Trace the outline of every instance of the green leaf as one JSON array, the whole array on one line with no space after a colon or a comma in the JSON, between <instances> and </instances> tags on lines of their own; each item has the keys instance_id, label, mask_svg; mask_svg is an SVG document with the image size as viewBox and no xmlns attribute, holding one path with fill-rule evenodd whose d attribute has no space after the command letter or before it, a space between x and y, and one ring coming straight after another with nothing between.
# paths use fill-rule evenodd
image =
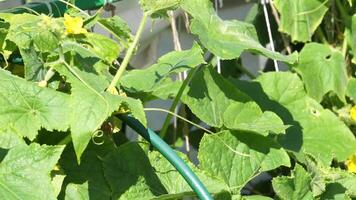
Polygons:
<instances>
[{"instance_id":1,"label":"green leaf","mask_svg":"<svg viewBox=\"0 0 356 200\"><path fill-rule=\"evenodd\" d=\"M306 166L308 171L312 178L312 189L314 196L320 196L322 193L322 199L331 199L327 196L340 196L339 193L346 193L354 197L356 196L356 175L340 169L327 166L324 166L320 161L315 159L308 155L305 159Z\"/></svg>"},{"instance_id":2,"label":"green leaf","mask_svg":"<svg viewBox=\"0 0 356 200\"><path fill-rule=\"evenodd\" d=\"M8 30L10 26L8 23L1 21L0 22L0 52L2 52L4 47L5 40L8 32Z\"/></svg>"},{"instance_id":3,"label":"green leaf","mask_svg":"<svg viewBox=\"0 0 356 200\"><path fill-rule=\"evenodd\" d=\"M346 95L352 98L355 103L356 101L356 78L351 78L353 79L350 79L347 86Z\"/></svg>"},{"instance_id":4,"label":"green leaf","mask_svg":"<svg viewBox=\"0 0 356 200\"><path fill-rule=\"evenodd\" d=\"M51 182L53 189L55 197L56 196L58 196L61 190L62 186L65 176L66 175L55 174L55 171L52 176L52 178Z\"/></svg>"},{"instance_id":5,"label":"green leaf","mask_svg":"<svg viewBox=\"0 0 356 200\"><path fill-rule=\"evenodd\" d=\"M226 109L233 103L237 101L245 103L251 99L245 94L238 89L227 80L226 80L213 69L209 67L204 67L204 69L198 71L193 78L189 87L189 90L182 97L182 102L186 104L196 116L206 123L211 126L218 127L223 127L223 115Z\"/></svg>"},{"instance_id":6,"label":"green leaf","mask_svg":"<svg viewBox=\"0 0 356 200\"><path fill-rule=\"evenodd\" d=\"M67 185L65 193L66 193L65 200L87 200L91 199L89 197L88 189L89 190L88 186L88 182L86 182L82 184L72 184L72 183Z\"/></svg>"},{"instance_id":7,"label":"green leaf","mask_svg":"<svg viewBox=\"0 0 356 200\"><path fill-rule=\"evenodd\" d=\"M174 98L177 94L182 85L183 82L178 80L179 81L174 81L170 79L165 79L167 80L162 81L158 86L151 94L161 99L165 99Z\"/></svg>"},{"instance_id":8,"label":"green leaf","mask_svg":"<svg viewBox=\"0 0 356 200\"><path fill-rule=\"evenodd\" d=\"M112 189L112 199L151 199L156 196L168 193L164 187L160 182L153 169L144 151L140 147L137 143L130 143L122 146L116 151L114 151L107 155L104 159L104 173L107 180Z\"/></svg>"},{"instance_id":9,"label":"green leaf","mask_svg":"<svg viewBox=\"0 0 356 200\"><path fill-rule=\"evenodd\" d=\"M96 54L97 55L102 59L110 63L117 59L121 50L120 46L114 41L102 35L93 33L89 33L85 35L87 36L86 41L90 44L88 48L90 50Z\"/></svg>"},{"instance_id":10,"label":"green leaf","mask_svg":"<svg viewBox=\"0 0 356 200\"><path fill-rule=\"evenodd\" d=\"M256 31L253 25L251 24L235 20L221 20L216 14L210 1L208 0L184 0L181 7L193 17L191 24L191 32L198 35L201 42L209 51L223 59L231 59L239 57L243 51L249 51L255 53L261 54L270 58L290 63L294 63L297 59L297 54L293 54L289 56L285 56L268 50L261 45L258 40Z\"/></svg>"},{"instance_id":11,"label":"green leaf","mask_svg":"<svg viewBox=\"0 0 356 200\"><path fill-rule=\"evenodd\" d=\"M356 139L348 127L329 110L325 109L317 102L313 99L307 96L302 82L297 75L288 72L278 73L266 73L259 77L256 82L251 83L240 81L235 81L235 86L252 97L264 111L268 110L274 112L283 120L285 124L292 125L289 129L286 130L286 135L279 135L279 142L284 148L299 154L309 154L321 161L324 165L328 166L334 157L340 161L345 160L352 154L356 152Z\"/></svg>"},{"instance_id":12,"label":"green leaf","mask_svg":"<svg viewBox=\"0 0 356 200\"><path fill-rule=\"evenodd\" d=\"M76 42L68 41L64 41L62 45L63 51L63 53L70 52L74 52L78 54L83 58L87 58L91 57L95 58L99 58L100 56L93 51L88 49L89 48L84 47L83 45Z\"/></svg>"},{"instance_id":13,"label":"green leaf","mask_svg":"<svg viewBox=\"0 0 356 200\"><path fill-rule=\"evenodd\" d=\"M57 162L63 150L64 146L41 146L37 144L31 144L30 146L24 145L19 145L9 150L9 152L1 163L0 168L0 199L14 200L23 199L28 199L49 200L56 199L51 183L50 172Z\"/></svg>"},{"instance_id":14,"label":"green leaf","mask_svg":"<svg viewBox=\"0 0 356 200\"><path fill-rule=\"evenodd\" d=\"M80 157L95 132L100 128L102 124L111 114L122 106L124 106L132 111L133 116L146 126L146 120L142 105L140 101L127 97L108 94L105 90L109 83L104 76L97 75L93 73L89 73L70 66L61 64L61 65L56 66L56 70L63 75L67 77L67 81L70 82L72 87L71 92L71 96L69 104L71 110L69 120L70 121L71 135L75 150L77 155L78 161L80 161Z\"/></svg>"},{"instance_id":15,"label":"green leaf","mask_svg":"<svg viewBox=\"0 0 356 200\"><path fill-rule=\"evenodd\" d=\"M222 179L234 193L238 192L241 188L245 186L247 182L260 173L266 171L274 169L280 166L290 166L290 161L287 153L272 140L266 137L260 135L242 132L236 132L224 131L213 135L205 135L200 143L200 149L198 156L201 168L213 176Z\"/></svg>"},{"instance_id":16,"label":"green leaf","mask_svg":"<svg viewBox=\"0 0 356 200\"><path fill-rule=\"evenodd\" d=\"M38 24L41 22L41 18L35 15L24 13L26 14L17 14L1 13L0 15L0 19L4 20L10 24L10 26L6 39L7 39L13 42L20 48L25 48L25 49L29 48L34 37L40 33Z\"/></svg>"},{"instance_id":17,"label":"green leaf","mask_svg":"<svg viewBox=\"0 0 356 200\"><path fill-rule=\"evenodd\" d=\"M242 103L238 102L234 102L229 106L227 108L223 115L224 125L229 129L245 131L250 132L254 132L266 136L271 132L277 134L281 133L285 133L285 131L289 126L284 125L282 120L274 113L269 111L263 112L261 110L257 104L253 102Z\"/></svg>"},{"instance_id":18,"label":"green leaf","mask_svg":"<svg viewBox=\"0 0 356 200\"><path fill-rule=\"evenodd\" d=\"M323 18L328 9L328 4L329 0L277 0L272 1L279 12L281 16L281 21L279 30L290 35L293 41L305 42L310 41L313 34L322 21Z\"/></svg>"},{"instance_id":19,"label":"green leaf","mask_svg":"<svg viewBox=\"0 0 356 200\"><path fill-rule=\"evenodd\" d=\"M355 65L356 63L356 14L351 17L351 47L353 56L352 61Z\"/></svg>"},{"instance_id":20,"label":"green leaf","mask_svg":"<svg viewBox=\"0 0 356 200\"><path fill-rule=\"evenodd\" d=\"M118 16L116 15L110 18L100 18L98 21L107 29L113 34L123 47L128 47L131 42L132 42L133 38L131 31L127 23Z\"/></svg>"},{"instance_id":21,"label":"green leaf","mask_svg":"<svg viewBox=\"0 0 356 200\"><path fill-rule=\"evenodd\" d=\"M290 177L284 177L286 176L274 178L272 182L273 183L273 187L278 197L282 200L309 200L313 199L313 196L311 191L311 187L310 185L311 179L310 175L306 172L304 168L298 164L296 164L295 168L292 172L292 176Z\"/></svg>"},{"instance_id":22,"label":"green leaf","mask_svg":"<svg viewBox=\"0 0 356 200\"><path fill-rule=\"evenodd\" d=\"M348 78L346 68L346 64L343 57L342 53L326 45L315 43L309 43L301 50L299 61L295 68L297 72L301 75L306 88L307 93L313 98L319 102L321 101L324 95L330 91L334 91L343 102L347 85Z\"/></svg>"},{"instance_id":23,"label":"green leaf","mask_svg":"<svg viewBox=\"0 0 356 200\"><path fill-rule=\"evenodd\" d=\"M24 72L25 70L24 78L27 80L37 82L44 80L47 71L44 67L44 64L39 53L36 52L35 47L31 45L32 46L28 49L20 49L20 51L24 64Z\"/></svg>"},{"instance_id":24,"label":"green leaf","mask_svg":"<svg viewBox=\"0 0 356 200\"><path fill-rule=\"evenodd\" d=\"M350 196L346 193L346 190L341 184L337 183L331 183L326 186L326 192L321 195L320 199L325 200L331 199L336 200L352 200Z\"/></svg>"},{"instance_id":25,"label":"green leaf","mask_svg":"<svg viewBox=\"0 0 356 200\"><path fill-rule=\"evenodd\" d=\"M161 87L163 82L167 81L167 79L171 80L171 76L180 72L191 69L201 64L205 63L202 53L203 53L198 44L194 44L191 50L171 52L163 56L159 59L157 63L145 69L131 70L120 79L120 84L124 87L131 92L152 92Z\"/></svg>"},{"instance_id":26,"label":"green leaf","mask_svg":"<svg viewBox=\"0 0 356 200\"><path fill-rule=\"evenodd\" d=\"M27 137L31 140L35 138L38 130L42 127L50 131L54 130L63 131L68 129L67 115L69 111L68 109L69 95L64 94L51 89L38 87L35 83L28 82L18 77L12 75L7 71L0 69L0 75L1 85L0 89L1 93L0 98L0 105L7 105L5 106L1 106L0 111L0 129L11 128L16 134Z\"/></svg>"},{"instance_id":27,"label":"green leaf","mask_svg":"<svg viewBox=\"0 0 356 200\"><path fill-rule=\"evenodd\" d=\"M50 53L58 48L59 40L51 31L45 30L44 31L40 30L39 33L34 36L33 41L38 50L42 52L50 52Z\"/></svg>"},{"instance_id":28,"label":"green leaf","mask_svg":"<svg viewBox=\"0 0 356 200\"><path fill-rule=\"evenodd\" d=\"M10 149L20 144L25 144L25 141L20 137L22 136L18 135L15 133L10 129L0 130L0 149Z\"/></svg>"},{"instance_id":29,"label":"green leaf","mask_svg":"<svg viewBox=\"0 0 356 200\"><path fill-rule=\"evenodd\" d=\"M147 156L145 151L136 143L129 143L120 146L118 150L111 153L104 158L104 172L107 180L113 190L113 199L180 199L186 196L193 196L194 194L189 186L186 182L171 164L161 155L157 152L150 152ZM227 187L220 181L210 177L194 167L190 164L193 170L197 175L206 185L212 193L221 191Z\"/></svg>"},{"instance_id":30,"label":"green leaf","mask_svg":"<svg viewBox=\"0 0 356 200\"><path fill-rule=\"evenodd\" d=\"M165 16L168 10L175 10L182 0L140 0L139 2L143 10L150 15L154 15L151 17L164 16Z\"/></svg>"},{"instance_id":31,"label":"green leaf","mask_svg":"<svg viewBox=\"0 0 356 200\"><path fill-rule=\"evenodd\" d=\"M67 176L62 187L62 193L65 189L65 196L67 200L73 198L76 200L78 195L81 195L83 199L99 200L111 198L111 189L104 176L103 165L103 158L111 152L115 151L116 147L112 140L105 136L101 138L93 138L97 142L102 142L102 144L100 145L90 142L88 146L84 152L81 159L81 163L77 164L77 159L72 145L67 145L63 153L59 162L60 166L65 172ZM79 183L84 183L80 185L76 185ZM85 194L83 196L80 194Z\"/></svg>"}]
</instances>

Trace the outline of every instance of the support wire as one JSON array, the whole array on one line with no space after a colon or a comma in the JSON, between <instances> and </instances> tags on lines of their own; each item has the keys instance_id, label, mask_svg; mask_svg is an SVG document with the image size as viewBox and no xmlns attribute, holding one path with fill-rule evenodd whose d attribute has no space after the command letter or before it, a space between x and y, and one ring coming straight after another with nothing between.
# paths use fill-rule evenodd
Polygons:
<instances>
[{"instance_id":1,"label":"support wire","mask_svg":"<svg viewBox=\"0 0 356 200\"><path fill-rule=\"evenodd\" d=\"M261 0L261 5L262 3L265 18L268 34L269 39L271 47L271 49L274 53L275 51L274 41L273 38L271 28L270 21L268 13L266 4L270 3L270 1L268 0ZM279 71L279 67L278 63L275 59L273 60L274 64L275 71Z\"/></svg>"}]
</instances>

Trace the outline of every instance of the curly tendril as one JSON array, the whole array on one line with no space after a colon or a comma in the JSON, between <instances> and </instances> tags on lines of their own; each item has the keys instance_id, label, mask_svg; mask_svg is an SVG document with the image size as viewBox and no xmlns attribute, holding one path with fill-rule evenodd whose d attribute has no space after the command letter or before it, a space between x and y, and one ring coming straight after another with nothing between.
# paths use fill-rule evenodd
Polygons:
<instances>
[{"instance_id":1,"label":"curly tendril","mask_svg":"<svg viewBox=\"0 0 356 200\"><path fill-rule=\"evenodd\" d=\"M103 145L104 143L104 139L100 142L97 141L97 139L103 138L104 134L105 133L101 130L98 130L93 133L91 138L94 144L99 145Z\"/></svg>"}]
</instances>

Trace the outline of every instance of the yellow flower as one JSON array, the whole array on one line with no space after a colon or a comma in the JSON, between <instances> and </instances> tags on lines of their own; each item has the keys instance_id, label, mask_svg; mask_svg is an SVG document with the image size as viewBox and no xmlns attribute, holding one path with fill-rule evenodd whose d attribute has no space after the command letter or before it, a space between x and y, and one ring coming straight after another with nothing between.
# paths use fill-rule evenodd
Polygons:
<instances>
[{"instance_id":1,"label":"yellow flower","mask_svg":"<svg viewBox=\"0 0 356 200\"><path fill-rule=\"evenodd\" d=\"M352 157L348 159L345 163L347 166L348 171L354 173L356 173L356 154L355 154L351 156Z\"/></svg>"},{"instance_id":2,"label":"yellow flower","mask_svg":"<svg viewBox=\"0 0 356 200\"><path fill-rule=\"evenodd\" d=\"M352 107L350 111L350 115L352 120L355 121L356 121L356 105Z\"/></svg>"},{"instance_id":3,"label":"yellow flower","mask_svg":"<svg viewBox=\"0 0 356 200\"><path fill-rule=\"evenodd\" d=\"M83 19L79 17L72 17L66 14L64 16L64 24L66 28L66 34L68 35L83 34L87 33L87 30L83 28Z\"/></svg>"}]
</instances>

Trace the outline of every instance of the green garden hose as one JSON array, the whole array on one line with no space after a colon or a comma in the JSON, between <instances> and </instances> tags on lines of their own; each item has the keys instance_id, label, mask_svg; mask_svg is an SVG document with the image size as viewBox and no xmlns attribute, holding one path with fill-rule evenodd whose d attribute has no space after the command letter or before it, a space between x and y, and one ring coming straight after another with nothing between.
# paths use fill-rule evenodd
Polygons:
<instances>
[{"instance_id":1,"label":"green garden hose","mask_svg":"<svg viewBox=\"0 0 356 200\"><path fill-rule=\"evenodd\" d=\"M174 152L172 148L159 137L155 132L148 128L145 128L139 121L132 117L128 115L121 115L118 117L134 130L138 133L145 139L151 143L153 147L154 147L172 164L183 177L197 195L201 200L212 200L212 197L203 184L199 179L184 161Z\"/></svg>"}]
</instances>

